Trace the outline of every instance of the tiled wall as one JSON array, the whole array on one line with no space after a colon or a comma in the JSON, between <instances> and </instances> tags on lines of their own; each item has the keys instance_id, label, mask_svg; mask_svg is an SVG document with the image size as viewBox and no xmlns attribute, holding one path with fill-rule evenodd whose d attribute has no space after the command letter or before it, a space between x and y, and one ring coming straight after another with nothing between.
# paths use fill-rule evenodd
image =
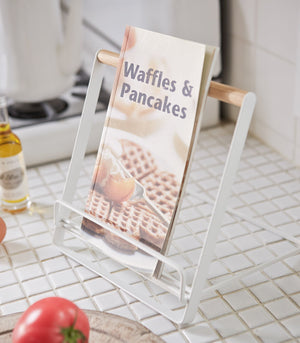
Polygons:
<instances>
[{"instance_id":1,"label":"tiled wall","mask_svg":"<svg viewBox=\"0 0 300 343\"><path fill-rule=\"evenodd\" d=\"M295 106L299 101L300 94L297 94L295 90L297 69L299 74L300 64L299 56L300 46L300 0L229 0L223 2L224 22L224 60L225 82L234 86L255 92L257 96L257 103L251 127L251 133L292 161L300 166L300 109ZM232 106L226 106L224 110L226 116L232 119L236 119L237 111Z\"/></svg>"}]
</instances>

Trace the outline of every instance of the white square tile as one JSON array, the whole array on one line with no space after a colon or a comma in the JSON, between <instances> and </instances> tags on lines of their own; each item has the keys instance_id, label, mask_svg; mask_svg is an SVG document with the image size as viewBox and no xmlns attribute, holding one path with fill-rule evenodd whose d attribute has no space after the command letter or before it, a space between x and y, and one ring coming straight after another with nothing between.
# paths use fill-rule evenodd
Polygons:
<instances>
[{"instance_id":1,"label":"white square tile","mask_svg":"<svg viewBox=\"0 0 300 343\"><path fill-rule=\"evenodd\" d=\"M111 283L100 277L97 277L97 278L90 280L89 280L85 282L85 286L91 296L113 290L115 288Z\"/></svg>"},{"instance_id":2,"label":"white square tile","mask_svg":"<svg viewBox=\"0 0 300 343\"><path fill-rule=\"evenodd\" d=\"M296 249L296 248L293 243L287 240L283 240L279 241L274 243L275 244L270 245L270 248L276 256L280 256L286 254L287 252L291 252Z\"/></svg>"},{"instance_id":3,"label":"white square tile","mask_svg":"<svg viewBox=\"0 0 300 343\"><path fill-rule=\"evenodd\" d=\"M279 209L271 202L260 202L260 203L252 205L252 208L256 211L258 215L265 215L276 211Z\"/></svg>"},{"instance_id":4,"label":"white square tile","mask_svg":"<svg viewBox=\"0 0 300 343\"><path fill-rule=\"evenodd\" d=\"M224 282L222 281L229 282L226 284L218 287L218 291L222 294L233 293L231 292L237 291L243 288L243 286L239 280L233 280L232 281L231 276L230 274L228 275L221 276L221 277L214 280L213 279L213 284L215 284L219 282Z\"/></svg>"},{"instance_id":5,"label":"white square tile","mask_svg":"<svg viewBox=\"0 0 300 343\"><path fill-rule=\"evenodd\" d=\"M244 204L244 202L240 199L237 197L232 196L229 200L228 205L228 207L233 209L237 209L243 206Z\"/></svg>"},{"instance_id":6,"label":"white square tile","mask_svg":"<svg viewBox=\"0 0 300 343\"><path fill-rule=\"evenodd\" d=\"M256 306L240 312L239 314L250 328L254 328L271 322L274 320L271 314L262 306Z\"/></svg>"},{"instance_id":7,"label":"white square tile","mask_svg":"<svg viewBox=\"0 0 300 343\"><path fill-rule=\"evenodd\" d=\"M256 191L252 191L254 192L250 192L243 194L240 196L243 201L247 204L250 205L256 203L261 202L265 200L263 196L259 193Z\"/></svg>"},{"instance_id":8,"label":"white square tile","mask_svg":"<svg viewBox=\"0 0 300 343\"><path fill-rule=\"evenodd\" d=\"M43 185L43 181L38 177L39 178L28 177L28 185L30 190L30 194L34 188L39 186Z\"/></svg>"},{"instance_id":9,"label":"white square tile","mask_svg":"<svg viewBox=\"0 0 300 343\"><path fill-rule=\"evenodd\" d=\"M49 193L48 187L47 189L43 184L42 186L33 188L30 190L30 194L31 198L36 200L37 199L43 197L47 195L49 195L50 191Z\"/></svg>"},{"instance_id":10,"label":"white square tile","mask_svg":"<svg viewBox=\"0 0 300 343\"><path fill-rule=\"evenodd\" d=\"M247 183L243 181L242 182L238 182L233 185L233 192L236 194L242 194L253 190L253 187L252 187Z\"/></svg>"},{"instance_id":11,"label":"white square tile","mask_svg":"<svg viewBox=\"0 0 300 343\"><path fill-rule=\"evenodd\" d=\"M173 310L177 309L182 306L182 303L177 300L179 299L175 296L171 294L167 293L159 295L157 297L158 302L162 303L165 306L170 309Z\"/></svg>"},{"instance_id":12,"label":"white square tile","mask_svg":"<svg viewBox=\"0 0 300 343\"><path fill-rule=\"evenodd\" d=\"M288 276L281 279L276 280L275 282L285 293L290 294L296 293L299 292L300 288L300 277L297 275L290 275L292 276Z\"/></svg>"},{"instance_id":13,"label":"white square tile","mask_svg":"<svg viewBox=\"0 0 300 343\"><path fill-rule=\"evenodd\" d=\"M262 155L258 155L260 154L256 155L255 155L248 158L247 161L251 166L255 168L259 166L269 162L267 158ZM262 182L263 185L267 185L266 179L265 178Z\"/></svg>"},{"instance_id":14,"label":"white square tile","mask_svg":"<svg viewBox=\"0 0 300 343\"><path fill-rule=\"evenodd\" d=\"M30 264L16 269L16 274L17 272L18 277L22 282L26 280L29 280L36 277L41 276L44 274L39 264Z\"/></svg>"},{"instance_id":15,"label":"white square tile","mask_svg":"<svg viewBox=\"0 0 300 343\"><path fill-rule=\"evenodd\" d=\"M15 268L29 264L32 264L37 262L37 259L33 251L26 251L24 252L12 255L10 257L12 261L13 267Z\"/></svg>"},{"instance_id":16,"label":"white square tile","mask_svg":"<svg viewBox=\"0 0 300 343\"><path fill-rule=\"evenodd\" d=\"M279 289L279 288L275 286L272 282L268 282L255 286L251 287L251 291L256 295L261 302L264 302L279 298L283 296L283 294Z\"/></svg>"},{"instance_id":17,"label":"white square tile","mask_svg":"<svg viewBox=\"0 0 300 343\"><path fill-rule=\"evenodd\" d=\"M87 298L86 299L82 299L75 301L75 304L80 308L86 310L97 310L97 309L91 299Z\"/></svg>"},{"instance_id":18,"label":"white square tile","mask_svg":"<svg viewBox=\"0 0 300 343\"><path fill-rule=\"evenodd\" d=\"M236 311L252 306L256 305L257 303L256 299L246 290L239 290L241 291L234 292L230 294L224 295L224 297L229 303Z\"/></svg>"},{"instance_id":19,"label":"white square tile","mask_svg":"<svg viewBox=\"0 0 300 343\"><path fill-rule=\"evenodd\" d=\"M274 181L274 183L285 183L289 181L293 181L293 177L287 172L286 171L283 171L276 173L269 176L272 181Z\"/></svg>"},{"instance_id":20,"label":"white square tile","mask_svg":"<svg viewBox=\"0 0 300 343\"><path fill-rule=\"evenodd\" d=\"M166 343L175 343L173 342L180 343L186 343L186 339L184 339L180 332L175 332L165 335L163 335L162 338Z\"/></svg>"},{"instance_id":21,"label":"white square tile","mask_svg":"<svg viewBox=\"0 0 300 343\"><path fill-rule=\"evenodd\" d=\"M292 194L296 193L300 191L300 184L298 180L292 180L289 182L287 182L281 185L282 188L287 192Z\"/></svg>"},{"instance_id":22,"label":"white square tile","mask_svg":"<svg viewBox=\"0 0 300 343\"><path fill-rule=\"evenodd\" d=\"M27 296L31 296L37 294L49 291L52 289L46 277L40 277L25 281L22 284L27 295Z\"/></svg>"},{"instance_id":23,"label":"white square tile","mask_svg":"<svg viewBox=\"0 0 300 343\"><path fill-rule=\"evenodd\" d=\"M75 268L76 272L79 276L82 281L86 281L98 277L97 274L87 268L83 266L79 266Z\"/></svg>"},{"instance_id":24,"label":"white square tile","mask_svg":"<svg viewBox=\"0 0 300 343\"><path fill-rule=\"evenodd\" d=\"M60 173L50 173L52 174L43 175L43 179L45 180L46 184L50 184L53 183L63 181L65 180L65 177Z\"/></svg>"},{"instance_id":25,"label":"white square tile","mask_svg":"<svg viewBox=\"0 0 300 343\"><path fill-rule=\"evenodd\" d=\"M230 307L227 305L225 301L220 298L213 298L215 299L210 299L206 301L202 301L199 306L201 310L208 319L210 320L219 316L230 313L232 311Z\"/></svg>"},{"instance_id":26,"label":"white square tile","mask_svg":"<svg viewBox=\"0 0 300 343\"><path fill-rule=\"evenodd\" d=\"M286 194L278 185L275 185L271 186L261 190L260 191L265 197L269 199L273 199L275 198Z\"/></svg>"},{"instance_id":27,"label":"white square tile","mask_svg":"<svg viewBox=\"0 0 300 343\"><path fill-rule=\"evenodd\" d=\"M24 235L21 229L17 227L13 228L9 227L11 228L7 229L6 235L5 238L5 242L12 240L14 240L18 239L22 237L23 239Z\"/></svg>"},{"instance_id":28,"label":"white square tile","mask_svg":"<svg viewBox=\"0 0 300 343\"><path fill-rule=\"evenodd\" d=\"M281 240L282 238L280 236L266 230L261 230L263 231L257 232L257 237L262 240L262 241L264 244L268 244L276 242Z\"/></svg>"},{"instance_id":29,"label":"white square tile","mask_svg":"<svg viewBox=\"0 0 300 343\"><path fill-rule=\"evenodd\" d=\"M11 265L8 258L6 257L0 257L0 272L7 270L11 268Z\"/></svg>"},{"instance_id":30,"label":"white square tile","mask_svg":"<svg viewBox=\"0 0 300 343\"><path fill-rule=\"evenodd\" d=\"M245 333L243 334L237 335L233 337L229 338L226 339L226 343L257 343L256 337L255 339L254 336L251 335L251 333Z\"/></svg>"},{"instance_id":31,"label":"white square tile","mask_svg":"<svg viewBox=\"0 0 300 343\"><path fill-rule=\"evenodd\" d=\"M265 273L271 278L269 279L274 279L282 276L287 275L291 273L291 271L287 266L280 262L276 263L275 263L268 267L264 269Z\"/></svg>"},{"instance_id":32,"label":"white square tile","mask_svg":"<svg viewBox=\"0 0 300 343\"><path fill-rule=\"evenodd\" d=\"M28 304L26 300L25 299L21 299L16 301L10 302L1 306L1 313L4 315L12 314L14 313L23 312L28 308Z\"/></svg>"},{"instance_id":33,"label":"white square tile","mask_svg":"<svg viewBox=\"0 0 300 343\"><path fill-rule=\"evenodd\" d=\"M23 239L19 239L12 241L6 242L4 243L9 255L19 253L23 251L28 250L31 248L27 241Z\"/></svg>"},{"instance_id":34,"label":"white square tile","mask_svg":"<svg viewBox=\"0 0 300 343\"><path fill-rule=\"evenodd\" d=\"M273 323L254 329L254 333L264 342L277 343L282 342L287 340L291 337L290 336L280 324L276 323Z\"/></svg>"},{"instance_id":35,"label":"white square tile","mask_svg":"<svg viewBox=\"0 0 300 343\"><path fill-rule=\"evenodd\" d=\"M297 206L299 203L296 199L292 197L287 195L279 198L274 199L273 201L281 210ZM298 210L300 210L299 207Z\"/></svg>"},{"instance_id":36,"label":"white square tile","mask_svg":"<svg viewBox=\"0 0 300 343\"><path fill-rule=\"evenodd\" d=\"M228 272L227 268L221 262L217 261L214 261L210 264L208 277L211 278L219 277L219 276L227 274Z\"/></svg>"},{"instance_id":37,"label":"white square tile","mask_svg":"<svg viewBox=\"0 0 300 343\"><path fill-rule=\"evenodd\" d=\"M188 237L184 237L176 239L175 241L178 246L183 247L185 251L192 250L193 250L199 247L200 244L198 240L193 236L186 236Z\"/></svg>"},{"instance_id":38,"label":"white square tile","mask_svg":"<svg viewBox=\"0 0 300 343\"><path fill-rule=\"evenodd\" d=\"M244 252L245 251L259 247L261 244L254 236L250 235L246 235L246 236L234 238L232 241L235 245L236 246Z\"/></svg>"},{"instance_id":39,"label":"white square tile","mask_svg":"<svg viewBox=\"0 0 300 343\"><path fill-rule=\"evenodd\" d=\"M120 293L127 303L128 304L132 304L138 301L137 300L135 297L133 297L124 291L120 290L119 289Z\"/></svg>"},{"instance_id":40,"label":"white square tile","mask_svg":"<svg viewBox=\"0 0 300 343\"><path fill-rule=\"evenodd\" d=\"M223 261L233 273L234 272L253 266L252 262L242 254L237 254L239 255L235 255L228 257L224 258Z\"/></svg>"},{"instance_id":41,"label":"white square tile","mask_svg":"<svg viewBox=\"0 0 300 343\"><path fill-rule=\"evenodd\" d=\"M298 272L300 272L300 256L298 255L294 255L296 256L293 256L285 260L285 261L290 267L291 268L295 271Z\"/></svg>"},{"instance_id":42,"label":"white square tile","mask_svg":"<svg viewBox=\"0 0 300 343\"><path fill-rule=\"evenodd\" d=\"M172 322L165 318L160 315L154 317L143 320L142 323L145 326L156 335L162 335L171 332L175 330L175 328Z\"/></svg>"},{"instance_id":43,"label":"white square tile","mask_svg":"<svg viewBox=\"0 0 300 343\"><path fill-rule=\"evenodd\" d=\"M27 236L31 236L30 235L39 233L46 232L48 231L48 227L42 222L41 221L38 221L23 225L22 224L22 229Z\"/></svg>"},{"instance_id":44,"label":"white square tile","mask_svg":"<svg viewBox=\"0 0 300 343\"><path fill-rule=\"evenodd\" d=\"M12 285L4 287L1 288L0 297L0 304L4 304L10 302L24 298L24 296L23 292L20 287L19 284L15 284L13 285Z\"/></svg>"},{"instance_id":45,"label":"white square tile","mask_svg":"<svg viewBox=\"0 0 300 343\"><path fill-rule=\"evenodd\" d=\"M54 286L54 288L57 288L76 283L80 282L72 270L62 270L64 271L60 271L53 273L49 274L49 278Z\"/></svg>"},{"instance_id":46,"label":"white square tile","mask_svg":"<svg viewBox=\"0 0 300 343\"><path fill-rule=\"evenodd\" d=\"M281 319L298 313L299 311L298 307L287 298L282 298L269 303L265 305L276 318L280 320Z\"/></svg>"},{"instance_id":47,"label":"white square tile","mask_svg":"<svg viewBox=\"0 0 300 343\"><path fill-rule=\"evenodd\" d=\"M253 188L258 190L259 189L267 187L273 184L272 183L267 177L263 176L261 177L259 177L252 180L249 180L250 185L254 187Z\"/></svg>"},{"instance_id":48,"label":"white square tile","mask_svg":"<svg viewBox=\"0 0 300 343\"><path fill-rule=\"evenodd\" d=\"M298 207L294 207L286 210L286 213L292 218L296 221L299 221L300 219L300 206L296 206Z\"/></svg>"},{"instance_id":49,"label":"white square tile","mask_svg":"<svg viewBox=\"0 0 300 343\"><path fill-rule=\"evenodd\" d=\"M223 338L243 332L246 328L239 318L236 315L232 314L211 321L212 326L220 333Z\"/></svg>"},{"instance_id":50,"label":"white square tile","mask_svg":"<svg viewBox=\"0 0 300 343\"><path fill-rule=\"evenodd\" d=\"M13 271L11 270L6 270L8 271L0 272L0 288L3 287L7 286L11 284L17 283L17 281Z\"/></svg>"},{"instance_id":51,"label":"white square tile","mask_svg":"<svg viewBox=\"0 0 300 343\"><path fill-rule=\"evenodd\" d=\"M187 224L189 228L193 233L206 232L208 225L208 218L202 218L200 219L199 219L192 221Z\"/></svg>"},{"instance_id":52,"label":"white square tile","mask_svg":"<svg viewBox=\"0 0 300 343\"><path fill-rule=\"evenodd\" d=\"M57 164L53 163L54 164L47 164L37 167L36 169L40 175L45 175L53 173L58 172L59 169L58 168Z\"/></svg>"},{"instance_id":53,"label":"white square tile","mask_svg":"<svg viewBox=\"0 0 300 343\"><path fill-rule=\"evenodd\" d=\"M141 277L137 274L129 270L125 270L118 272L118 277L122 279L127 283L133 284L141 281Z\"/></svg>"},{"instance_id":54,"label":"white square tile","mask_svg":"<svg viewBox=\"0 0 300 343\"><path fill-rule=\"evenodd\" d=\"M52 258L62 255L62 254L55 246L51 245L52 246L47 246L39 248L36 249L36 252L40 260L43 261Z\"/></svg>"},{"instance_id":55,"label":"white square tile","mask_svg":"<svg viewBox=\"0 0 300 343\"><path fill-rule=\"evenodd\" d=\"M239 224L234 224L226 226L227 227L222 227L222 231L226 237L231 238L232 238L243 235L248 233L248 232L245 227L244 227L238 223Z\"/></svg>"},{"instance_id":56,"label":"white square tile","mask_svg":"<svg viewBox=\"0 0 300 343\"><path fill-rule=\"evenodd\" d=\"M199 212L194 208L187 208L180 211L179 217L182 221L186 221L188 222L199 218Z\"/></svg>"},{"instance_id":57,"label":"white square tile","mask_svg":"<svg viewBox=\"0 0 300 343\"><path fill-rule=\"evenodd\" d=\"M135 314L138 320L142 320L146 318L150 317L156 314L156 312L149 307L140 302L135 302L130 306L132 310Z\"/></svg>"},{"instance_id":58,"label":"white square tile","mask_svg":"<svg viewBox=\"0 0 300 343\"><path fill-rule=\"evenodd\" d=\"M42 262L42 264L48 274L54 272L70 268L70 266L65 257L66 256L60 256Z\"/></svg>"},{"instance_id":59,"label":"white square tile","mask_svg":"<svg viewBox=\"0 0 300 343\"><path fill-rule=\"evenodd\" d=\"M45 298L50 297L54 297L58 295L56 294L51 290L49 291L33 295L29 297L29 301L30 305L33 304L38 301Z\"/></svg>"},{"instance_id":60,"label":"white square tile","mask_svg":"<svg viewBox=\"0 0 300 343\"><path fill-rule=\"evenodd\" d=\"M114 291L106 293L95 296L94 295L94 299L97 304L102 311L105 311L120 307L125 305L125 302L117 291Z\"/></svg>"},{"instance_id":61,"label":"white square tile","mask_svg":"<svg viewBox=\"0 0 300 343\"><path fill-rule=\"evenodd\" d=\"M87 295L85 291L82 287L82 286L78 284L73 284L75 285L72 285L61 288L58 289L57 292L59 296L64 297L72 301L74 301L78 300L82 298L86 298L87 296Z\"/></svg>"},{"instance_id":62,"label":"white square tile","mask_svg":"<svg viewBox=\"0 0 300 343\"><path fill-rule=\"evenodd\" d=\"M108 311L107 312L112 314L120 316L128 319L133 320L135 321L136 319L128 308L127 306L122 306L124 307L119 307L112 309Z\"/></svg>"},{"instance_id":63,"label":"white square tile","mask_svg":"<svg viewBox=\"0 0 300 343\"><path fill-rule=\"evenodd\" d=\"M187 337L189 343L204 343L215 342L219 337L217 333L206 323L200 323L202 324L193 327L187 328L183 330L183 334Z\"/></svg>"},{"instance_id":64,"label":"white square tile","mask_svg":"<svg viewBox=\"0 0 300 343\"><path fill-rule=\"evenodd\" d=\"M247 276L242 278L243 283L247 286L249 287L255 285L259 285L257 284L264 283L267 279L265 275L264 275L260 272L255 272L253 273L252 273Z\"/></svg>"},{"instance_id":65,"label":"white square tile","mask_svg":"<svg viewBox=\"0 0 300 343\"><path fill-rule=\"evenodd\" d=\"M236 248L232 243L228 241L223 241L225 242L221 242L216 245L215 253L218 258L220 258L234 254L238 252L238 251Z\"/></svg>"},{"instance_id":66,"label":"white square tile","mask_svg":"<svg viewBox=\"0 0 300 343\"><path fill-rule=\"evenodd\" d=\"M282 320L282 324L290 331L295 338L299 338L300 336L300 324L299 326L300 318L300 314L298 314L298 315L291 318L285 319L287 320Z\"/></svg>"},{"instance_id":67,"label":"white square tile","mask_svg":"<svg viewBox=\"0 0 300 343\"><path fill-rule=\"evenodd\" d=\"M246 182L247 182L252 179L259 177L259 174L257 170L252 168L247 168L249 169L242 170L239 172L239 176Z\"/></svg>"},{"instance_id":68,"label":"white square tile","mask_svg":"<svg viewBox=\"0 0 300 343\"><path fill-rule=\"evenodd\" d=\"M49 232L45 232L40 234L30 236L28 239L32 247L36 248L39 247L47 245L51 245L52 243L52 237Z\"/></svg>"},{"instance_id":69,"label":"white square tile","mask_svg":"<svg viewBox=\"0 0 300 343\"><path fill-rule=\"evenodd\" d=\"M176 224L176 228L174 232L173 237L174 239L179 238L186 236L190 234L190 231L183 225L179 225L181 224L177 225Z\"/></svg>"}]
</instances>

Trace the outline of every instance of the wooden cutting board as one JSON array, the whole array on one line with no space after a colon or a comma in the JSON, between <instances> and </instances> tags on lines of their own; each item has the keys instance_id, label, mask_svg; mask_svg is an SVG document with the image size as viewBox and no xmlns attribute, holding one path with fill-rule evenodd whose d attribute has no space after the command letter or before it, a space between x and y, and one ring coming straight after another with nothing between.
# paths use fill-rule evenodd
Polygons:
<instances>
[{"instance_id":1,"label":"wooden cutting board","mask_svg":"<svg viewBox=\"0 0 300 343\"><path fill-rule=\"evenodd\" d=\"M90 328L90 336L89 343L143 343L162 343L164 341L152 333L145 327L137 322L116 315L95 311L90 311L86 310L85 312L89 318ZM22 313L0 316L0 343L11 343L12 332L15 325Z\"/></svg>"}]
</instances>

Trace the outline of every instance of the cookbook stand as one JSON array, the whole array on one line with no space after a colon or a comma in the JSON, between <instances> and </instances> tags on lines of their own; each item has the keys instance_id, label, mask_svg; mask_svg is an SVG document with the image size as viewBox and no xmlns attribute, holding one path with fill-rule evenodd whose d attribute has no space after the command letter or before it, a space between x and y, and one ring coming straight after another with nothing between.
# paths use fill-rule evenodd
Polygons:
<instances>
[{"instance_id":1,"label":"cookbook stand","mask_svg":"<svg viewBox=\"0 0 300 343\"><path fill-rule=\"evenodd\" d=\"M55 230L53 242L64 253L95 272L132 296L173 321L181 325L191 322L195 316L201 297L207 292L220 288L228 283L241 278L255 271L262 269L278 260L287 257L290 253L245 270L207 287L209 268L213 259L218 235L226 212L230 212L226 207L244 146L255 104L255 94L212 81L207 95L221 101L240 107L239 115L232 138L230 146L215 202L212 207L212 211L204 241L203 246L196 249L199 253L198 263L194 261L188 266L177 258L163 255L144 244L124 234L105 223L99 221L74 205L74 196L77 183L83 164L87 145L93 122L98 97L104 75L106 65L117 67L119 62L119 55L102 49L96 56L77 135L62 198L55 203ZM155 277L152 271L138 269L127 263L108 254L96 245L93 237L85 234L81 229L82 218L86 218L134 245L146 256L150 256L155 261L163 264L164 268L160 277ZM233 215L277 234L282 235L274 229L263 225L243 216L235 211L230 211ZM188 189L184 197L197 204L210 201L200 199L200 195ZM290 236L282 234L283 237L299 244L297 240ZM186 225L181 221L180 226Z\"/></svg>"}]
</instances>

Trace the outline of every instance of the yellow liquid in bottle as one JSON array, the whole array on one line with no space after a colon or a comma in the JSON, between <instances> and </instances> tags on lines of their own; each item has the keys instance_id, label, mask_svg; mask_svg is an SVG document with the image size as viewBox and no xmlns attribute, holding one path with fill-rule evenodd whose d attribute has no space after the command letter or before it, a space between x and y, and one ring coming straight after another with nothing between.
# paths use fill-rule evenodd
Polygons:
<instances>
[{"instance_id":1,"label":"yellow liquid in bottle","mask_svg":"<svg viewBox=\"0 0 300 343\"><path fill-rule=\"evenodd\" d=\"M20 140L17 135L12 132L8 123L0 124L0 159L12 157L22 153L22 148ZM19 212L24 210L28 207L29 203L29 195L27 190L21 195L23 196L13 199L5 199L5 194L2 198L2 206L3 210L13 213Z\"/></svg>"},{"instance_id":2,"label":"yellow liquid in bottle","mask_svg":"<svg viewBox=\"0 0 300 343\"><path fill-rule=\"evenodd\" d=\"M18 137L11 131L10 126L9 124L0 124L0 158L8 157L13 156L21 152L22 150L21 143Z\"/></svg>"}]
</instances>

